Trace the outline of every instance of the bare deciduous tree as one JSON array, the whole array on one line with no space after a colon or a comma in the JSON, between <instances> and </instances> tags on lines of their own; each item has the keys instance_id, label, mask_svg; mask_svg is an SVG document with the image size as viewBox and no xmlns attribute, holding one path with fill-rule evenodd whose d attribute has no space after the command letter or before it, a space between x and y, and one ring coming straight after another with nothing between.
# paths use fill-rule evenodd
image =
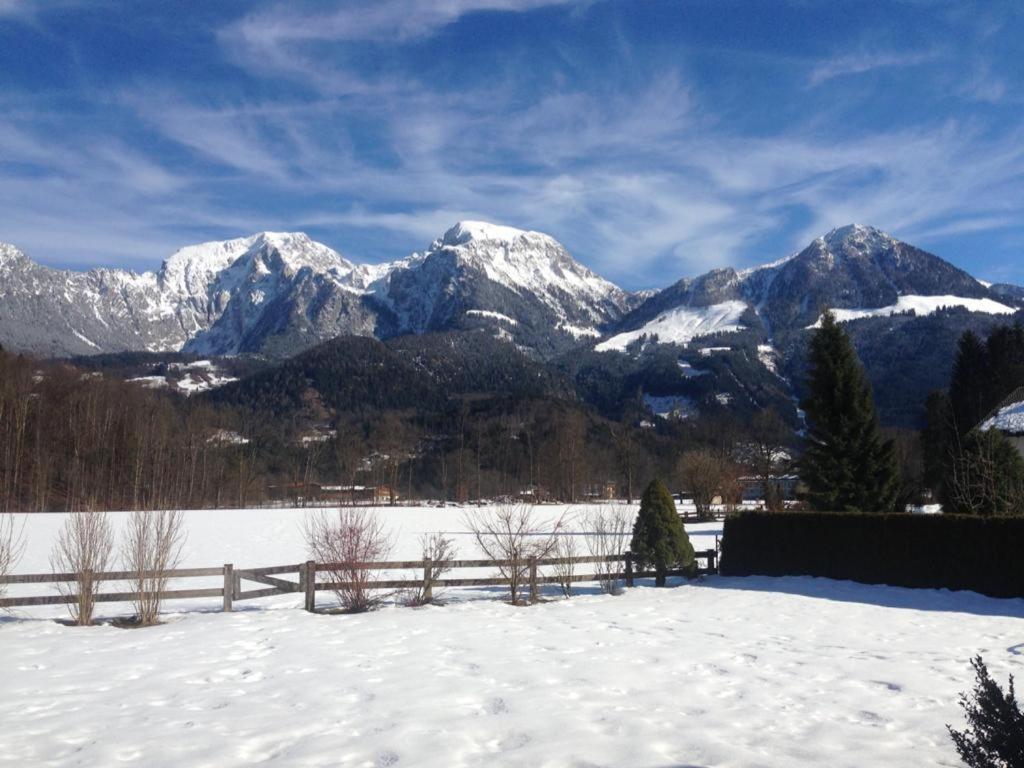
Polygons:
<instances>
[{"instance_id":1,"label":"bare deciduous tree","mask_svg":"<svg viewBox=\"0 0 1024 768\"><path fill-rule=\"evenodd\" d=\"M494 561L502 577L509 581L510 597L513 604L521 604L524 587L527 583L530 558L547 558L555 549L563 524L562 517L555 520L544 520L539 517L534 506L525 504L501 504L494 510L464 517L464 524L472 533L479 548L487 558Z\"/></svg>"},{"instance_id":2,"label":"bare deciduous tree","mask_svg":"<svg viewBox=\"0 0 1024 768\"><path fill-rule=\"evenodd\" d=\"M58 592L73 599L68 604L68 609L75 623L85 626L91 625L96 595L102 582L100 574L108 569L114 547L114 537L111 524L105 512L89 511L69 515L59 533L50 557L53 572L73 574L74 580L70 582L58 582Z\"/></svg>"},{"instance_id":3,"label":"bare deciduous tree","mask_svg":"<svg viewBox=\"0 0 1024 768\"><path fill-rule=\"evenodd\" d=\"M332 512L326 511L307 517L305 525L305 537L312 556L336 585L334 592L345 611L356 613L370 610L380 603L381 597L373 592L369 583L377 579L378 571L364 565L386 559L392 548L392 541L375 512L365 508L343 508Z\"/></svg>"},{"instance_id":4,"label":"bare deciduous tree","mask_svg":"<svg viewBox=\"0 0 1024 768\"><path fill-rule=\"evenodd\" d=\"M632 527L633 517L627 510L595 507L588 510L583 517L584 526L587 533L587 546L591 556L604 558L621 556L627 549ZM619 594L621 589L617 575L621 570L623 563L616 561L606 561L595 564L595 569L601 589L608 594Z\"/></svg>"},{"instance_id":5,"label":"bare deciduous tree","mask_svg":"<svg viewBox=\"0 0 1024 768\"><path fill-rule=\"evenodd\" d=\"M451 563L454 559L455 551L455 541L441 532L422 534L419 539L424 559L430 561L429 568L424 571L422 584L406 594L403 601L408 605L418 606L428 604L437 600L437 596L434 591L437 581L447 573L451 571Z\"/></svg>"},{"instance_id":6,"label":"bare deciduous tree","mask_svg":"<svg viewBox=\"0 0 1024 768\"><path fill-rule=\"evenodd\" d=\"M135 601L138 623L144 626L155 624L159 613L162 592L167 588L168 573L179 565L185 537L182 512L175 510L137 511L130 515L122 550L125 569L133 573L130 584L138 596Z\"/></svg>"},{"instance_id":7,"label":"bare deciduous tree","mask_svg":"<svg viewBox=\"0 0 1024 768\"><path fill-rule=\"evenodd\" d=\"M711 510L714 497L721 492L723 483L726 478L726 463L713 453L706 450L686 451L679 460L679 473L684 489L692 495L697 510L698 518L703 521L712 519Z\"/></svg>"},{"instance_id":8,"label":"bare deciduous tree","mask_svg":"<svg viewBox=\"0 0 1024 768\"><path fill-rule=\"evenodd\" d=\"M9 513L0 513L0 576L8 576L14 569L24 552L24 541L23 534L24 524L18 525L13 514ZM0 582L0 597L4 596L6 589L6 585Z\"/></svg>"}]
</instances>

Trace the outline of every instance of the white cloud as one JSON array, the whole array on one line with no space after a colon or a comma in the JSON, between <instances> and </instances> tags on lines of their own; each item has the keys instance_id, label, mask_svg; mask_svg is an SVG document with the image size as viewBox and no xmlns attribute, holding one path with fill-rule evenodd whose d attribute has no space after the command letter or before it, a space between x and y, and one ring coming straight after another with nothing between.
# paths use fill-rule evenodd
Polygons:
<instances>
[{"instance_id":1,"label":"white cloud","mask_svg":"<svg viewBox=\"0 0 1024 768\"><path fill-rule=\"evenodd\" d=\"M933 60L938 56L935 52L861 52L828 59L817 63L808 76L808 83L811 88L838 77L861 74L880 69L914 66Z\"/></svg>"},{"instance_id":2,"label":"white cloud","mask_svg":"<svg viewBox=\"0 0 1024 768\"><path fill-rule=\"evenodd\" d=\"M523 12L547 6L570 4L573 0L377 0L373 3L349 2L329 11L317 10L311 13L303 13L292 3L252 14L231 26L231 34L236 35L247 45L257 49L275 48L284 44L307 43L314 41L347 42L369 40L393 42L426 37L453 23L464 15L480 12Z\"/></svg>"}]
</instances>

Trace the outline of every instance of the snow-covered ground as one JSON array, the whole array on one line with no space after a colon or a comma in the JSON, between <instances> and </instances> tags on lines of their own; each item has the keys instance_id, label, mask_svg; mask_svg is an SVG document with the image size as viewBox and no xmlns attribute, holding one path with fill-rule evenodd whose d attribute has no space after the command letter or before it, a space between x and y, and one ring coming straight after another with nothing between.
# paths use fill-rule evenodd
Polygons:
<instances>
[{"instance_id":1,"label":"snow-covered ground","mask_svg":"<svg viewBox=\"0 0 1024 768\"><path fill-rule=\"evenodd\" d=\"M817 578L710 578L661 590L644 584L618 597L604 596L584 584L580 596L519 609L503 604L494 593L449 591L447 605L417 609L391 607L359 616L306 614L296 594L239 604L233 614L219 613L216 600L175 602L162 626L137 630L67 627L44 618L50 609L18 612L20 617L0 622L0 761L16 765L164 765L541 766L907 766L959 764L943 725L962 722L955 696L971 684L968 657L981 651L998 679L1024 674L1024 600L996 600L968 593L874 587ZM186 564L256 566L304 559L300 510L189 511ZM470 509L384 508L396 540L396 557L415 556L418 532L452 531L464 557L473 553L461 519ZM18 572L46 570L49 547L62 515L37 515L27 519L28 549ZM690 527L697 549L712 543L720 523Z\"/></svg>"}]
</instances>

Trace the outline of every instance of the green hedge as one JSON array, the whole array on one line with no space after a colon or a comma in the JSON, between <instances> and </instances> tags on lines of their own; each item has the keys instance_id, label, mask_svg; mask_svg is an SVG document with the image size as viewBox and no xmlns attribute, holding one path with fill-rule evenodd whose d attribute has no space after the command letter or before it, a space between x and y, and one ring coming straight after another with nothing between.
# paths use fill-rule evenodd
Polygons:
<instances>
[{"instance_id":1,"label":"green hedge","mask_svg":"<svg viewBox=\"0 0 1024 768\"><path fill-rule=\"evenodd\" d=\"M898 586L973 590L994 597L1024 597L1024 518L982 518L974 516L793 512L789 513L743 513L726 519L723 531L721 573L734 576L765 575L769 576L806 575Z\"/></svg>"}]
</instances>

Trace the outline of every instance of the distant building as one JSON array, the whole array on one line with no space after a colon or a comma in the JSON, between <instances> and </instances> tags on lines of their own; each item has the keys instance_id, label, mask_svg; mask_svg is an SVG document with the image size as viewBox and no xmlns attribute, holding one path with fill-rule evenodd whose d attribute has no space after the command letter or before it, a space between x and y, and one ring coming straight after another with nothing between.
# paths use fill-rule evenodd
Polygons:
<instances>
[{"instance_id":1,"label":"distant building","mask_svg":"<svg viewBox=\"0 0 1024 768\"><path fill-rule=\"evenodd\" d=\"M994 429L1004 435L1007 439L1018 451L1024 458L1024 387L1020 387L1000 404L977 428L981 431L988 431Z\"/></svg>"},{"instance_id":2,"label":"distant building","mask_svg":"<svg viewBox=\"0 0 1024 768\"><path fill-rule=\"evenodd\" d=\"M584 489L583 496L590 499L607 500L612 500L617 498L617 482L609 481L588 484Z\"/></svg>"},{"instance_id":3,"label":"distant building","mask_svg":"<svg viewBox=\"0 0 1024 768\"><path fill-rule=\"evenodd\" d=\"M744 502L753 501L759 501L765 499L765 483L764 478L757 476L745 476L738 479L741 491L741 497ZM778 487L784 500L792 500L796 498L799 481L799 476L795 474L769 476L768 482Z\"/></svg>"},{"instance_id":4,"label":"distant building","mask_svg":"<svg viewBox=\"0 0 1024 768\"><path fill-rule=\"evenodd\" d=\"M388 504L398 500L399 496L387 485L370 486L358 485L332 485L316 483L304 483L300 482L269 486L270 498L282 501L299 501L304 503L337 504Z\"/></svg>"},{"instance_id":5,"label":"distant building","mask_svg":"<svg viewBox=\"0 0 1024 768\"><path fill-rule=\"evenodd\" d=\"M527 503L543 503L551 500L551 495L546 488L539 486L526 486L519 491L517 495L518 500Z\"/></svg>"}]
</instances>

